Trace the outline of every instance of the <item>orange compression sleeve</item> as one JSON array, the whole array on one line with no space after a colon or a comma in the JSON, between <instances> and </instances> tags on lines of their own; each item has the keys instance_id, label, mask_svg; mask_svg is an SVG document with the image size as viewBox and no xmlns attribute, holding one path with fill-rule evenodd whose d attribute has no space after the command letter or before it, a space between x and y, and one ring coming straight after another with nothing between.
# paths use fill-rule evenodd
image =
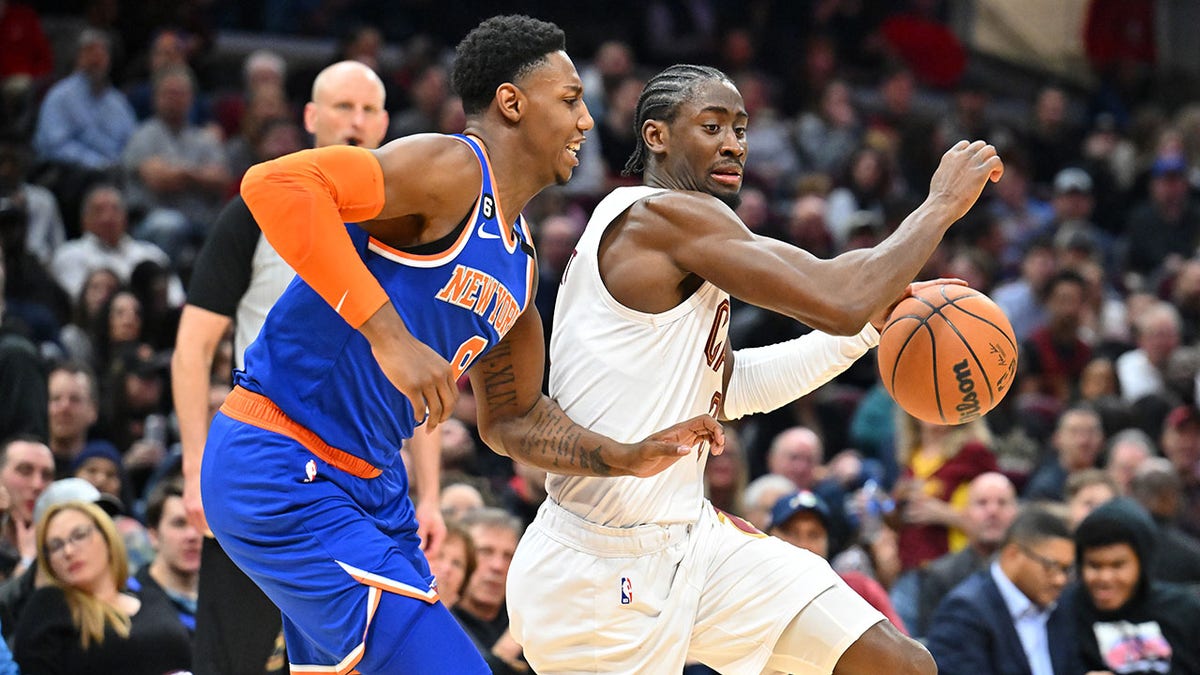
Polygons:
<instances>
[{"instance_id":1,"label":"orange compression sleeve","mask_svg":"<svg viewBox=\"0 0 1200 675\"><path fill-rule=\"evenodd\" d=\"M246 173L241 186L241 194L267 239L285 261L353 327L358 328L389 300L386 293L357 254L343 223L369 220L379 214L385 202L382 168L378 160L366 149L348 146L332 146L295 153L254 166Z\"/></svg>"}]
</instances>

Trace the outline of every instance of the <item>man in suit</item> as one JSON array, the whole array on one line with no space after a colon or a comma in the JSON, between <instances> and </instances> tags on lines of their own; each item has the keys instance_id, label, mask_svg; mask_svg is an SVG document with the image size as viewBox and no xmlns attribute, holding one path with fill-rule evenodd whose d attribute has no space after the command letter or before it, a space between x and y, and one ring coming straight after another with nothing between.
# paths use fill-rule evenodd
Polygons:
<instances>
[{"instance_id":1,"label":"man in suit","mask_svg":"<svg viewBox=\"0 0 1200 675\"><path fill-rule=\"evenodd\" d=\"M968 486L968 502L964 515L967 521L968 545L960 551L949 553L931 562L920 572L920 592L916 625L909 625L913 635L919 638L924 637L937 606L948 593L972 574L987 567L1003 542L1007 531L1017 515L1018 505L1016 489L1006 476L997 472L986 472L974 478Z\"/></svg>"},{"instance_id":2,"label":"man in suit","mask_svg":"<svg viewBox=\"0 0 1200 675\"><path fill-rule=\"evenodd\" d=\"M1042 507L1026 507L1015 519L996 558L989 567L970 576L945 598L934 614L927 637L927 645L942 675L1064 675L1082 672L1078 662L1070 612L1057 602L1074 569L1075 549L1067 523Z\"/></svg>"}]
</instances>

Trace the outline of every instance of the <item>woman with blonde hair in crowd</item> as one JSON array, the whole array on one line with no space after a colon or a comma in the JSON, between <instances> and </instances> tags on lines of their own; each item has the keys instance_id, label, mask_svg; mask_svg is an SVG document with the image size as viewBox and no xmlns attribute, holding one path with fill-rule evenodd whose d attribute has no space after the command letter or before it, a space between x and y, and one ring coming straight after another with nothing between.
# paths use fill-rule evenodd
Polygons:
<instances>
[{"instance_id":1,"label":"woman with blonde hair in crowd","mask_svg":"<svg viewBox=\"0 0 1200 675\"><path fill-rule=\"evenodd\" d=\"M110 517L94 503L71 501L50 506L38 522L36 533L39 575L50 583L34 592L22 612L14 637L14 657L23 672L41 675L86 675L90 674L161 675L190 669L190 639L168 603L139 597L126 591L128 572L125 547Z\"/></svg>"},{"instance_id":2,"label":"woman with blonde hair in crowd","mask_svg":"<svg viewBox=\"0 0 1200 675\"><path fill-rule=\"evenodd\" d=\"M894 490L895 510L892 523L897 529L902 567L905 571L914 569L949 552L959 550L967 544L967 537L963 529L962 513L967 502L967 487L971 480L982 473L999 470L991 448L993 441L989 427L983 417L959 426L938 425L918 420L898 408L896 445L897 460L901 468L901 477Z\"/></svg>"}]
</instances>

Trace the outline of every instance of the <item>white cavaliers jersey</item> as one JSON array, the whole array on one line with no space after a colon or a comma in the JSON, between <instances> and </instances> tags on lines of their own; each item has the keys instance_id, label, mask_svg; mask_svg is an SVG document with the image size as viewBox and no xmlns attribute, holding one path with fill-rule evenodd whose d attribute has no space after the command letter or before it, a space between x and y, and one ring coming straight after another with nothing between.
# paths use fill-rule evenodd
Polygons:
<instances>
[{"instance_id":1,"label":"white cavaliers jersey","mask_svg":"<svg viewBox=\"0 0 1200 675\"><path fill-rule=\"evenodd\" d=\"M729 295L707 281L681 304L665 312L652 315L630 309L612 297L599 277L598 246L609 225L635 202L666 190L644 187L617 188L598 205L578 243L558 291L550 349L550 394L575 423L621 442L633 442L688 418L715 411L722 391L723 354L729 319ZM693 522L698 518L704 497L702 480L708 445L704 443L691 455L683 457L665 471L651 478L623 477L601 478L548 474L547 487L550 498L569 511L593 523L616 527L648 523Z\"/></svg>"}]
</instances>

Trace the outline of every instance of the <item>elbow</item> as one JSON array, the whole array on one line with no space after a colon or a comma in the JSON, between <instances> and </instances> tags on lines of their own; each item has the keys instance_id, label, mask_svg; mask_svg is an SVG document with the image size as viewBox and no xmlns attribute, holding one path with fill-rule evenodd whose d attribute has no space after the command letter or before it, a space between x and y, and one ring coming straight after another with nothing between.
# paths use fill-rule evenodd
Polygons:
<instances>
[{"instance_id":1,"label":"elbow","mask_svg":"<svg viewBox=\"0 0 1200 675\"><path fill-rule=\"evenodd\" d=\"M504 434L502 428L503 424L498 424L495 420L479 415L478 425L477 429L482 443L497 454L506 457L510 457L504 441Z\"/></svg>"},{"instance_id":2,"label":"elbow","mask_svg":"<svg viewBox=\"0 0 1200 675\"><path fill-rule=\"evenodd\" d=\"M241 195L249 207L253 210L253 204L257 203L263 187L268 184L273 173L272 160L251 166L246 172L243 177L240 188Z\"/></svg>"}]
</instances>

